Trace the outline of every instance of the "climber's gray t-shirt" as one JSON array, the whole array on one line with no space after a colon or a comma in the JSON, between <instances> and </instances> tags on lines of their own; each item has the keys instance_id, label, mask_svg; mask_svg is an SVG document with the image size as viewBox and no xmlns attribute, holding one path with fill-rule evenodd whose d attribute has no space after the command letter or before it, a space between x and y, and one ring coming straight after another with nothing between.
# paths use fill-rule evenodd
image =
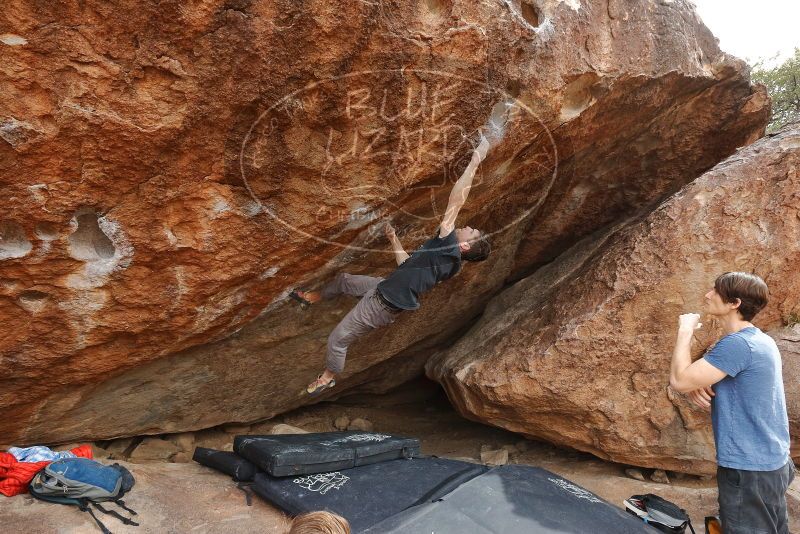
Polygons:
<instances>
[{"instance_id":1,"label":"climber's gray t-shirt","mask_svg":"<svg viewBox=\"0 0 800 534\"><path fill-rule=\"evenodd\" d=\"M783 467L789 459L789 429L782 374L781 356L774 340L755 327L748 327L723 337L704 357L706 361L728 375L712 387L716 395L712 398L712 421L717 453L717 464L723 467L751 471L772 471Z\"/></svg>"},{"instance_id":2,"label":"climber's gray t-shirt","mask_svg":"<svg viewBox=\"0 0 800 534\"><path fill-rule=\"evenodd\" d=\"M444 238L438 238L438 228L436 236L426 242L414 252L385 279L378 284L377 289L386 300L398 308L405 310L416 310L419 306L418 296L429 290L437 283L448 279L455 275L461 268L461 255L454 229Z\"/></svg>"}]
</instances>

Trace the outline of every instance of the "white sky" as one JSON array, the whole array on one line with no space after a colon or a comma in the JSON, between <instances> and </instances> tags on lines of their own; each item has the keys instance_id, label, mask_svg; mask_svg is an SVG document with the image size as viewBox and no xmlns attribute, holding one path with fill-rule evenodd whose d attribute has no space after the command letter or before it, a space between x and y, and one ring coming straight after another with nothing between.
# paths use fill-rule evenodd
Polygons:
<instances>
[{"instance_id":1,"label":"white sky","mask_svg":"<svg viewBox=\"0 0 800 534\"><path fill-rule=\"evenodd\" d=\"M795 47L800 48L800 0L692 0L697 7L697 11L705 24L719 40L721 49L751 63L759 59L767 59L779 53L779 59L785 59L792 54Z\"/></svg>"}]
</instances>

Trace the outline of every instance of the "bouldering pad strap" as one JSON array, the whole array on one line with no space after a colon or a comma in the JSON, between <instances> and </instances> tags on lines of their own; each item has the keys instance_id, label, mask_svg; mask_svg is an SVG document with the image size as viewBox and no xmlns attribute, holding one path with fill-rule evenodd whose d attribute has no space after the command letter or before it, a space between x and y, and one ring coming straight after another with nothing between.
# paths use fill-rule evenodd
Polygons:
<instances>
[{"instance_id":1,"label":"bouldering pad strap","mask_svg":"<svg viewBox=\"0 0 800 534\"><path fill-rule=\"evenodd\" d=\"M252 482L245 483L240 481L237 485L237 489L238 488L244 492L247 506L252 506L252 492L251 485L252 487Z\"/></svg>"}]
</instances>

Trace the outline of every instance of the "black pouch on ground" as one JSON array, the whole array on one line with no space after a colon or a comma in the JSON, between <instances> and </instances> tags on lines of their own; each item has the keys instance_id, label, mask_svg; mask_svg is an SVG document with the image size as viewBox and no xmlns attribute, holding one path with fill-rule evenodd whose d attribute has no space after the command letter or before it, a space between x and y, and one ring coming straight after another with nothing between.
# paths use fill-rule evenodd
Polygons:
<instances>
[{"instance_id":1,"label":"black pouch on ground","mask_svg":"<svg viewBox=\"0 0 800 534\"><path fill-rule=\"evenodd\" d=\"M377 534L431 532L438 534L496 534L515 533L538 534L658 534L652 528L583 488L553 473L537 467L514 465L495 467L482 475L468 481L440 499L410 508L372 526L364 534Z\"/></svg>"},{"instance_id":2,"label":"black pouch on ground","mask_svg":"<svg viewBox=\"0 0 800 534\"><path fill-rule=\"evenodd\" d=\"M258 467L273 476L287 476L330 472L401 458L411 458L419 455L419 441L415 439L376 433L351 431L301 434L236 436L234 442L234 452L251 461Z\"/></svg>"},{"instance_id":3,"label":"black pouch on ground","mask_svg":"<svg viewBox=\"0 0 800 534\"><path fill-rule=\"evenodd\" d=\"M654 494L645 494L643 495L635 495L625 500L624 504L627 512L637 516L660 532L675 534L684 534L688 525L690 532L695 533L689 517L684 510L677 505Z\"/></svg>"},{"instance_id":4,"label":"black pouch on ground","mask_svg":"<svg viewBox=\"0 0 800 534\"><path fill-rule=\"evenodd\" d=\"M383 520L410 507L439 498L465 482L485 473L489 468L476 464L439 458L417 458L413 459L400 459L356 467L349 470L289 477L274 477L259 472L252 487L255 493L292 516L312 511L325 510L341 515L349 521L353 532L358 533Z\"/></svg>"},{"instance_id":5,"label":"black pouch on ground","mask_svg":"<svg viewBox=\"0 0 800 534\"><path fill-rule=\"evenodd\" d=\"M196 447L193 456L193 460L201 464L215 469L231 476L236 481L248 482L252 480L258 469L255 465L246 459L241 457L233 452L223 451L200 447Z\"/></svg>"}]
</instances>

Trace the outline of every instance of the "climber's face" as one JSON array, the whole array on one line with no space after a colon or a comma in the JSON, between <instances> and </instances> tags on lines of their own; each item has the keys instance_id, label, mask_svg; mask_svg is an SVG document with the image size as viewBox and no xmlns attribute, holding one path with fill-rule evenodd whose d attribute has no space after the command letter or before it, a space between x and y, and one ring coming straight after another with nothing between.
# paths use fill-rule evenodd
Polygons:
<instances>
[{"instance_id":1,"label":"climber's face","mask_svg":"<svg viewBox=\"0 0 800 534\"><path fill-rule=\"evenodd\" d=\"M457 242L460 244L462 251L469 249L471 243L480 238L481 234L482 233L478 230L468 226L463 228L459 228L455 230Z\"/></svg>"}]
</instances>

